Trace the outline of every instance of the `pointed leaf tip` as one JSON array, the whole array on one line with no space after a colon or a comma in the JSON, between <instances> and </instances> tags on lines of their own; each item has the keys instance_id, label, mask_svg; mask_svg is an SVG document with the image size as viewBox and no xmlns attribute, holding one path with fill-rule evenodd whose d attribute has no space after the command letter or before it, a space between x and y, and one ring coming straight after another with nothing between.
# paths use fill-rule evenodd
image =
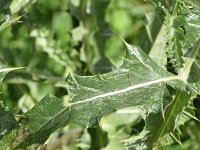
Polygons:
<instances>
[{"instance_id":1,"label":"pointed leaf tip","mask_svg":"<svg viewBox=\"0 0 200 150\"><path fill-rule=\"evenodd\" d=\"M26 67L17 67L15 68L1 68L0 71L0 84L2 82L7 73L9 73L11 71L20 69L24 69ZM2 67L1 65L0 67ZM3 65L3 67L4 67L4 66Z\"/></svg>"},{"instance_id":2,"label":"pointed leaf tip","mask_svg":"<svg viewBox=\"0 0 200 150\"><path fill-rule=\"evenodd\" d=\"M76 87L79 85L74 76L74 74L73 76L70 72L66 79L66 81L69 86Z\"/></svg>"}]
</instances>

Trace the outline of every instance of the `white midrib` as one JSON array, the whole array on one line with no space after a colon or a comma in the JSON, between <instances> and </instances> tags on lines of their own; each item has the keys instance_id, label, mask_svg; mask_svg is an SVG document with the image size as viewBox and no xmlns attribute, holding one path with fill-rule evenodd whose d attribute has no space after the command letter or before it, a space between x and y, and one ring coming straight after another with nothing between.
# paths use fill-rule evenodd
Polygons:
<instances>
[{"instance_id":1,"label":"white midrib","mask_svg":"<svg viewBox=\"0 0 200 150\"><path fill-rule=\"evenodd\" d=\"M2 68L4 69L0 69L0 73L4 72L8 72L14 69L12 68Z\"/></svg>"},{"instance_id":2,"label":"white midrib","mask_svg":"<svg viewBox=\"0 0 200 150\"><path fill-rule=\"evenodd\" d=\"M112 96L128 92L129 91L143 87L145 87L151 85L160 83L165 82L172 80L178 80L176 79L180 80L180 77L178 76L170 76L168 77L159 79L151 81L150 81L143 83L138 84L130 86L126 88L117 90L116 91L112 91L107 93L95 96L81 101L75 102L70 104L70 106L79 104L88 102L92 101L96 101L100 100L100 99L105 97Z\"/></svg>"}]
</instances>

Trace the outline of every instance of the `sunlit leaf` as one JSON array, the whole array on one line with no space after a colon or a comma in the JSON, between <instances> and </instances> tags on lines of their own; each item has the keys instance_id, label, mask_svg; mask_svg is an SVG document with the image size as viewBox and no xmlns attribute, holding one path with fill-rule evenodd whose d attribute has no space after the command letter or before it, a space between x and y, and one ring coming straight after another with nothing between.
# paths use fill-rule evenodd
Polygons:
<instances>
[{"instance_id":1,"label":"sunlit leaf","mask_svg":"<svg viewBox=\"0 0 200 150\"><path fill-rule=\"evenodd\" d=\"M25 124L22 126L26 128L27 133L19 136L24 138L16 139L17 146L23 146L31 144L44 142L52 131L69 123L77 123L86 126L90 126L97 122L100 117L113 112L124 107L133 106L140 108L146 109L148 113L155 113L161 110L163 93L167 82L177 83L181 82L180 78L167 72L161 68L154 62L140 49L136 47L131 47L128 43L127 45L129 52L128 57L121 67L109 73L97 76L87 76L83 77L75 75L70 75L67 80L69 87L69 91L72 96L72 99L69 104L65 104L60 100L52 96L46 97L31 110L24 114L25 118ZM138 76L136 72L142 72L143 76Z\"/></svg>"}]
</instances>

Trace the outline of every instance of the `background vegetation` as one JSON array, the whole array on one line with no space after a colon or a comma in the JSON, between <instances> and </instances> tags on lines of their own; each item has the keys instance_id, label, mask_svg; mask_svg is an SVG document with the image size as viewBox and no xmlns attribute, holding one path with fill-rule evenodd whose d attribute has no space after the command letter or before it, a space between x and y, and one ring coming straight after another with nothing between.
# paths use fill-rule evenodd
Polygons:
<instances>
[{"instance_id":1,"label":"background vegetation","mask_svg":"<svg viewBox=\"0 0 200 150\"><path fill-rule=\"evenodd\" d=\"M176 74L180 64L171 60L156 56L163 56L159 49L165 49L165 45L163 45L163 25L165 13L153 4L140 0L61 0L57 1L53 0L12 0L0 0L0 67L26 67L8 73L0 87L1 92L0 97L1 101L14 113L17 119L17 114L21 114L28 111L44 97L50 93L63 100L69 100L68 91L65 82L67 76L71 73L82 75L91 75L109 72L121 65L126 54L126 47L119 35L123 37L128 43L140 46L151 58L156 59L161 67L165 68L172 73ZM139 133L143 129L145 124L138 110L130 107L119 111L103 118L99 119L95 128L90 127L86 128L79 125L71 124L54 132L48 140L47 144L36 144L28 147L27 149L36 149L38 148L51 150L58 149L68 150L85 149L122 150L126 148L121 141ZM188 149L200 149L200 129L199 124L194 118L181 127L182 137L181 135L182 147L177 143L164 148L171 150ZM199 100L197 97L194 102L196 117L199 118ZM159 2L167 8L172 2L169 0ZM11 21L12 25L4 29ZM183 40L180 35L178 40ZM200 8L200 4L196 5ZM184 31L184 24L182 26Z\"/></svg>"}]
</instances>

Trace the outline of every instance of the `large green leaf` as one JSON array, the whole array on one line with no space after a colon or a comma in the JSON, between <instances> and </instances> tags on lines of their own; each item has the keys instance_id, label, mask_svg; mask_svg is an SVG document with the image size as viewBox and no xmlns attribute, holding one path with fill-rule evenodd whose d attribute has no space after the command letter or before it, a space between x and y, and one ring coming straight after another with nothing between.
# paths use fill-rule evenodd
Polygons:
<instances>
[{"instance_id":1,"label":"large green leaf","mask_svg":"<svg viewBox=\"0 0 200 150\"><path fill-rule=\"evenodd\" d=\"M155 113L160 112L163 104L163 94L166 87L166 83L170 81L170 84L185 84L180 80L179 76L175 76L162 69L145 54L142 50L137 47L133 47L126 43L129 51L128 58L124 60L124 64L119 68L109 73L93 76L85 76L69 75L67 81L69 85L68 90L72 97L70 103L65 103L59 99L52 96L47 96L42 100L31 110L24 114L24 123L21 128L18 136L13 147L21 146L21 147L35 143L42 143L45 141L52 131L69 123L77 123L86 126L90 126L94 124L103 116L125 107L133 106L145 109L147 113ZM26 129L26 134L22 134L24 129Z\"/></svg>"},{"instance_id":2,"label":"large green leaf","mask_svg":"<svg viewBox=\"0 0 200 150\"><path fill-rule=\"evenodd\" d=\"M184 111L188 114L187 105L189 108L189 101L191 98L190 94L184 91L186 87L190 87L190 85L186 86L189 73L188 67L192 65L186 65L187 67L182 69L182 74L176 76L164 70L148 57L140 48L132 46L126 43L126 45L129 51L127 58L124 60L124 64L119 68L109 73L93 76L85 76L69 75L67 79L69 94L72 96L70 101L65 102L51 95L44 98L31 110L24 114L22 124L16 139L13 145L13 148L26 146L35 143L43 143L53 131L70 123L77 123L88 127L98 122L99 118L106 115L114 112L119 109L132 106L137 107L143 110L143 116L146 122L145 129L139 136L139 139L134 141L139 145L143 145L142 149L151 148L158 145L167 144L166 141L171 140L176 136L175 133L169 133L177 130L179 125L184 123L188 118L185 119L182 114ZM178 89L176 93L170 93L175 98L171 99L166 97L166 83ZM194 58L199 49L196 45L192 51ZM155 121L161 120L159 126L155 126ZM143 139L141 138L145 135L149 135ZM182 116L177 123L176 120Z\"/></svg>"},{"instance_id":3,"label":"large green leaf","mask_svg":"<svg viewBox=\"0 0 200 150\"><path fill-rule=\"evenodd\" d=\"M122 108L133 106L141 109L145 123L145 128L139 135L132 138L129 142L132 148L145 149L159 148L163 145L170 144L175 141L179 142L178 135L178 129L180 125L185 123L189 118L193 117L191 102L196 95L199 94L199 49L200 43L198 40L198 23L199 19L198 15L193 12L184 17L184 24L179 22L183 16L177 19L174 15L180 16L176 12L173 14L165 9L166 13L166 20L164 26L169 31L173 28L174 33L167 36L168 44L167 55L171 60L176 60L172 63L177 64L178 73L177 77L163 69L147 56L140 48L132 46L126 43L129 53L122 66L115 70L105 74L93 76L80 76L70 74L67 79L68 87L68 91L71 96L70 101L65 102L51 95L46 97L36 104L34 108L23 115L21 126L15 140L12 142L12 148L23 147L36 143L43 143L53 131L70 123L77 123L88 127L93 125L98 122L101 117L114 112ZM179 37L179 31L183 36L184 40L188 40L185 45L181 45ZM161 42L163 49L166 45L166 39L160 42L158 37L153 43ZM178 55L182 47L187 52ZM164 30L161 28L161 34L157 35L163 37ZM155 48L153 44L152 49L158 52L159 48ZM173 53L172 57L168 55L171 51ZM188 17L190 23L185 23ZM162 4L169 8L169 4ZM196 8L194 12L199 12ZM186 33L182 32L186 29ZM181 60L184 56L184 61Z\"/></svg>"}]
</instances>

